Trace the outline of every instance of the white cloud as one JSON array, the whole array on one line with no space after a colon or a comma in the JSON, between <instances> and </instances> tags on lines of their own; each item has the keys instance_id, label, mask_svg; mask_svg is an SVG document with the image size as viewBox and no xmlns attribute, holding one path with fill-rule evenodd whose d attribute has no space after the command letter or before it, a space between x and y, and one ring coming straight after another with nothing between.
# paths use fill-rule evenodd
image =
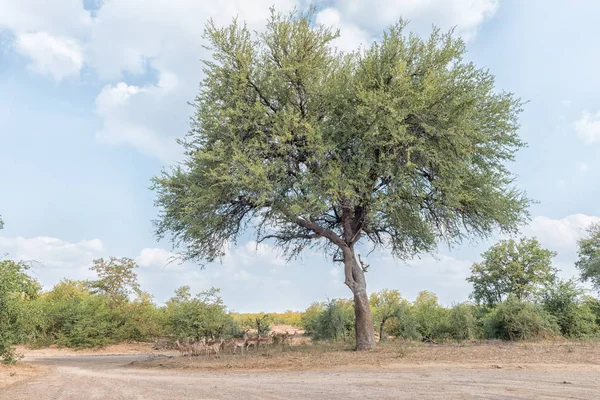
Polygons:
<instances>
[{"instance_id":1,"label":"white cloud","mask_svg":"<svg viewBox=\"0 0 600 400\"><path fill-rule=\"evenodd\" d=\"M83 56L81 46L73 39L66 37L55 37L45 32L38 32L36 33L22 33L17 35L15 43L16 50L22 55L30 59L29 69L34 72L44 75L49 75L57 81L69 76L78 76L83 65Z\"/></svg>"},{"instance_id":2,"label":"white cloud","mask_svg":"<svg viewBox=\"0 0 600 400\"><path fill-rule=\"evenodd\" d=\"M379 34L382 29L398 21L400 17L410 21L409 29L420 34L427 34L431 29L431 25L434 24L445 30L456 26L457 33L467 40L473 39L480 25L487 19L494 15L498 6L498 0L419 0L407 1L385 0L334 0L329 6L338 10L344 23L351 23L365 30Z\"/></svg>"},{"instance_id":3,"label":"white cloud","mask_svg":"<svg viewBox=\"0 0 600 400\"><path fill-rule=\"evenodd\" d=\"M158 109L169 110L169 104L172 100L171 94L177 86L177 79L171 74L165 72L157 85L148 85L141 87L120 82L114 85L108 85L104 87L96 99L96 113L103 118L103 128L95 135L100 142L112 144L123 144L130 145L146 155L155 156L166 162L173 162L181 153L181 148L175 141L175 136L181 136L185 125L175 123L173 127L179 126L180 130L175 129L177 135L164 133L170 131L168 116L161 113ZM183 100L181 109L185 109L184 104Z\"/></svg>"},{"instance_id":4,"label":"white cloud","mask_svg":"<svg viewBox=\"0 0 600 400\"><path fill-rule=\"evenodd\" d=\"M589 111L585 110L582 114L581 118L573 123L575 130L580 137L583 138L586 143L590 144L596 142L600 142L600 112L598 112L593 116Z\"/></svg>"},{"instance_id":5,"label":"white cloud","mask_svg":"<svg viewBox=\"0 0 600 400\"><path fill-rule=\"evenodd\" d=\"M346 52L354 50L360 46L364 47L368 46L373 39L371 35L363 29L356 25L343 21L339 11L333 8L327 8L320 11L316 16L316 23L326 26L331 26L340 31L340 37L336 38L332 43L333 46L342 51Z\"/></svg>"},{"instance_id":6,"label":"white cloud","mask_svg":"<svg viewBox=\"0 0 600 400\"><path fill-rule=\"evenodd\" d=\"M567 107L570 107L571 103L572 103L570 99L565 99L567 100L562 100L561 103L562 104Z\"/></svg>"},{"instance_id":7,"label":"white cloud","mask_svg":"<svg viewBox=\"0 0 600 400\"><path fill-rule=\"evenodd\" d=\"M582 172L585 172L589 170L589 165L587 163L583 162L578 162L577 165L578 170Z\"/></svg>"},{"instance_id":8,"label":"white cloud","mask_svg":"<svg viewBox=\"0 0 600 400\"><path fill-rule=\"evenodd\" d=\"M91 22L91 18L88 11L83 8L83 0L78 0L0 0L0 30L7 29L17 33L46 31L59 36L84 36Z\"/></svg>"},{"instance_id":9,"label":"white cloud","mask_svg":"<svg viewBox=\"0 0 600 400\"><path fill-rule=\"evenodd\" d=\"M183 264L181 261L181 257L176 254L161 248L144 248L136 258L136 263L143 268L158 268L183 269Z\"/></svg>"},{"instance_id":10,"label":"white cloud","mask_svg":"<svg viewBox=\"0 0 600 400\"><path fill-rule=\"evenodd\" d=\"M537 237L541 244L550 249L567 254L573 254L576 252L577 240L586 234L586 229L590 224L600 222L600 217L586 215L584 214L574 214L560 219L553 219L542 216L535 217L529 225L524 230L524 235Z\"/></svg>"},{"instance_id":11,"label":"white cloud","mask_svg":"<svg viewBox=\"0 0 600 400\"><path fill-rule=\"evenodd\" d=\"M72 243L57 238L47 237L43 237L25 238L20 236L18 237L0 237L0 254L6 253L12 258L23 260L39 262L44 266L54 268L72 268L87 267L94 258L98 257L100 253L104 252L104 247L102 242L98 239L89 240Z\"/></svg>"}]
</instances>

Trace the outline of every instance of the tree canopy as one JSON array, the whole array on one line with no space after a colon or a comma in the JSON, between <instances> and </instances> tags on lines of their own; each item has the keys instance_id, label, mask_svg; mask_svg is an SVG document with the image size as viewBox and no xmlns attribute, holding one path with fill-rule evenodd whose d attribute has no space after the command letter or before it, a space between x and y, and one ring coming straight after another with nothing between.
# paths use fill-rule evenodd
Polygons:
<instances>
[{"instance_id":1,"label":"tree canopy","mask_svg":"<svg viewBox=\"0 0 600 400\"><path fill-rule=\"evenodd\" d=\"M580 270L581 278L582 280L591 282L596 290L600 291L600 224L593 224L588 229L588 236L578 241L578 259L575 266Z\"/></svg>"},{"instance_id":2,"label":"tree canopy","mask_svg":"<svg viewBox=\"0 0 600 400\"><path fill-rule=\"evenodd\" d=\"M467 279L473 286L473 292L471 296L479 303L483 303L487 305L495 305L512 296L521 301L527 300L539 288L551 284L555 279L556 270L552 265L552 258L556 256L555 252L542 248L536 238L523 238L518 242L513 239L501 241L482 254L483 262L473 264L470 275Z\"/></svg>"},{"instance_id":3,"label":"tree canopy","mask_svg":"<svg viewBox=\"0 0 600 400\"><path fill-rule=\"evenodd\" d=\"M345 282L355 294L358 325L372 329L364 272L355 257L354 247L360 244L388 250L400 259L434 249L439 239L455 244L468 235L487 237L495 228L512 233L526 216L529 199L513 185L513 177L505 165L523 145L517 134L521 101L509 93L496 91L492 74L464 60L465 44L451 32L443 33L436 28L427 40L405 32L406 24L403 20L387 29L379 40L366 48L346 54L336 51L331 43L339 34L331 28L313 23L314 13L282 15L273 11L264 32L254 35L238 20L221 29L209 21L205 32L213 58L204 62L204 77L197 96L190 134L182 142L186 156L182 164L153 179L160 215L156 223L158 237L169 235L186 258L209 262L223 256L227 243L236 241L244 231L253 231L259 241L271 238L290 258L299 255L305 247L321 248L345 265ZM357 339L365 349L374 346L373 334L364 337L357 327Z\"/></svg>"},{"instance_id":4,"label":"tree canopy","mask_svg":"<svg viewBox=\"0 0 600 400\"><path fill-rule=\"evenodd\" d=\"M137 278L137 274L133 271L138 267L134 260L127 258L121 258L111 257L107 260L102 258L94 260L90 270L95 272L98 276L97 280L90 281L88 285L92 293L98 293L103 294L107 297L109 304L113 307L128 300L130 295L134 294L140 294L140 287Z\"/></svg>"}]
</instances>

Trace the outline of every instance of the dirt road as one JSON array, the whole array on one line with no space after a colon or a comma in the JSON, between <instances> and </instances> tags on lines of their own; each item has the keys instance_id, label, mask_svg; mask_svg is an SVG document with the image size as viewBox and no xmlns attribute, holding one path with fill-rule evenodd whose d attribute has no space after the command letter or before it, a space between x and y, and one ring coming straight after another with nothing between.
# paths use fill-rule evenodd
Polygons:
<instances>
[{"instance_id":1,"label":"dirt road","mask_svg":"<svg viewBox=\"0 0 600 400\"><path fill-rule=\"evenodd\" d=\"M128 364L149 356L127 355L123 356L93 356L30 358L26 362L48 366L48 374L2 389L0 399L66 400L71 399L145 399L149 400L198 399L359 399L470 399L598 399L600 391L600 365L537 365L517 366L425 364L397 364L361 371L356 368L320 371L198 372L131 368Z\"/></svg>"}]
</instances>

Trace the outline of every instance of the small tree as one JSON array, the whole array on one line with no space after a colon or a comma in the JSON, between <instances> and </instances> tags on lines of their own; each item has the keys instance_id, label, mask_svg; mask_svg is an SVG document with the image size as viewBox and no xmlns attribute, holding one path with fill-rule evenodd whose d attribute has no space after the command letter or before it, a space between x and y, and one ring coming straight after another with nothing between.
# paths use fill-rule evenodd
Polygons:
<instances>
[{"instance_id":1,"label":"small tree","mask_svg":"<svg viewBox=\"0 0 600 400\"><path fill-rule=\"evenodd\" d=\"M0 358L3 362L10 363L15 362L15 355L12 346L15 342L17 337L19 326L19 317L17 313L19 309L17 302L36 297L41 288L38 282L27 274L29 266L22 262L17 262L10 260L0 260Z\"/></svg>"},{"instance_id":2,"label":"small tree","mask_svg":"<svg viewBox=\"0 0 600 400\"><path fill-rule=\"evenodd\" d=\"M402 299L399 290L394 290L382 289L381 291L370 294L370 305L372 309L373 318L375 325L379 332L380 341L384 341L387 335L384 330L386 322L394 318L400 318Z\"/></svg>"},{"instance_id":3,"label":"small tree","mask_svg":"<svg viewBox=\"0 0 600 400\"><path fill-rule=\"evenodd\" d=\"M578 258L576 265L580 272L582 280L591 282L596 290L600 292L600 224L593 224L588 229L588 236L578 241Z\"/></svg>"},{"instance_id":4,"label":"small tree","mask_svg":"<svg viewBox=\"0 0 600 400\"><path fill-rule=\"evenodd\" d=\"M501 241L482 254L483 262L473 264L470 277L466 279L474 286L471 296L475 301L491 306L501 302L510 296L515 297L518 301L523 301L531 297L535 290L554 282L556 270L552 265L552 258L556 256L555 252L542 248L536 238L523 238L518 242L511 239Z\"/></svg>"},{"instance_id":5,"label":"small tree","mask_svg":"<svg viewBox=\"0 0 600 400\"><path fill-rule=\"evenodd\" d=\"M265 30L254 38L247 27L234 21L231 25L220 29L210 22L204 32L212 51L212 60L206 61L191 132L183 143L186 161L154 180L160 217L156 223L158 237L171 234L175 246L184 245L184 258L210 262L223 256L227 243L234 242L244 230L254 228L258 241L271 239L290 257L298 256L308 247L320 247L344 266L344 281L353 293L357 349L366 350L375 346L373 326L366 287L365 266L356 256L356 249L361 243L390 251L401 259L434 249L438 239L457 244L468 232L484 238L496 229L512 232L527 215L528 198L513 186L514 179L505 166L523 144L517 135L520 100L494 87L494 76L466 61L464 41L435 29L427 40L406 33L403 20L387 29L380 40L364 50L342 55L331 46L338 33L328 27L314 24L314 13L281 15L273 11Z\"/></svg>"},{"instance_id":6,"label":"small tree","mask_svg":"<svg viewBox=\"0 0 600 400\"><path fill-rule=\"evenodd\" d=\"M227 314L226 308L219 294L219 289L213 288L198 294L194 297L190 297L189 287L185 286L178 289L175 296L167 301L165 312L170 333L174 334L178 338L192 337L193 338L210 337L217 338L222 336L230 324L231 317Z\"/></svg>"},{"instance_id":7,"label":"small tree","mask_svg":"<svg viewBox=\"0 0 600 400\"><path fill-rule=\"evenodd\" d=\"M557 323L560 328L562 335L569 337L579 337L589 335L597 331L596 318L594 313L590 307L582 301L584 290L573 280L558 280L541 293L540 300L545 310L556 318Z\"/></svg>"},{"instance_id":8,"label":"small tree","mask_svg":"<svg viewBox=\"0 0 600 400\"><path fill-rule=\"evenodd\" d=\"M437 296L433 293L426 291L420 291L413 305L413 310L417 324L417 330L423 338L430 338L428 339L438 338L442 339L447 330L447 318L448 310L443 307L439 304Z\"/></svg>"},{"instance_id":9,"label":"small tree","mask_svg":"<svg viewBox=\"0 0 600 400\"><path fill-rule=\"evenodd\" d=\"M93 261L93 266L89 269L98 275L98 279L89 282L90 292L105 295L107 298L109 305L113 308L127 301L130 295L135 294L139 295L141 292L137 279L137 274L133 271L138 267L134 260L127 258L120 258L112 257L108 260L101 258Z\"/></svg>"}]
</instances>

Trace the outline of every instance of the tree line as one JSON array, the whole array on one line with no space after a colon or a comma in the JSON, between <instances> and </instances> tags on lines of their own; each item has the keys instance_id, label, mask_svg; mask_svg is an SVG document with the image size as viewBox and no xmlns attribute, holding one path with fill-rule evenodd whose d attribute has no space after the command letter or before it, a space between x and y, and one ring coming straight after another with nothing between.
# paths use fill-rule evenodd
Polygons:
<instances>
[{"instance_id":1,"label":"tree line","mask_svg":"<svg viewBox=\"0 0 600 400\"><path fill-rule=\"evenodd\" d=\"M130 258L94 259L91 269L96 275L96 279L84 281L62 280L49 291L42 291L39 283L30 276L30 264L8 259L0 261L0 357L8 363L15 359L13 345L19 343L31 346L98 347L125 341L147 341L161 337L171 339L213 337L241 337L250 329L264 336L269 333L272 324L286 324L299 327L315 340L356 340L354 299L336 299L314 303L303 312L239 314L228 310L220 295L219 289L212 288L193 295L188 286L179 287L165 305L159 306L154 303L150 294L142 290L137 280L136 263ZM535 238L502 240L482 254L482 261L473 264L468 281L474 286L469 301L447 307L440 304L436 295L426 291L420 292L414 302L403 299L399 291L387 289L369 294L369 309L373 316L372 331L385 341L389 336L410 340L434 341L488 339L525 340L563 336L569 338L600 337L600 301L586 293L580 285L580 281L590 281L595 289L600 291L600 225L591 225L587 236L579 241L579 257L576 264L581 274L579 279L560 280L551 262L556 253L543 248Z\"/></svg>"}]
</instances>

